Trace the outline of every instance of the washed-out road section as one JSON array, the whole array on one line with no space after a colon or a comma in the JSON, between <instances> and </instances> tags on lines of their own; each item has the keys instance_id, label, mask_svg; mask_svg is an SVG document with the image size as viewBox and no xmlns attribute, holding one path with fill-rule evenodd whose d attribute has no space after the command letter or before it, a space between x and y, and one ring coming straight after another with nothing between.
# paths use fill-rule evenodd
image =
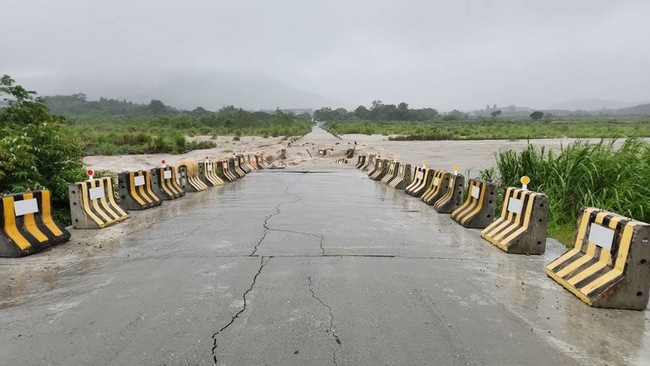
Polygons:
<instances>
[{"instance_id":1,"label":"washed-out road section","mask_svg":"<svg viewBox=\"0 0 650 366\"><path fill-rule=\"evenodd\" d=\"M362 171L350 169L259 171L231 184L184 197L147 211L132 212L132 219L101 231L73 230L73 240L46 252L19 259L0 259L0 364L5 365L512 365L644 365L650 360L648 311L593 310L544 275L543 266L564 252L563 247L551 239L545 256L508 255L480 238L480 230L467 230L420 201L369 179Z\"/></svg>"}]
</instances>

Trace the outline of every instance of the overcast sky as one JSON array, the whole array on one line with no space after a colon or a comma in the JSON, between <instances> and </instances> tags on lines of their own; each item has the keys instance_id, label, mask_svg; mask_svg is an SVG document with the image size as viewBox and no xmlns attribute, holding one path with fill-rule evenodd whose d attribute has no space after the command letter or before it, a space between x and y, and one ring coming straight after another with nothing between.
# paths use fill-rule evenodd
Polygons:
<instances>
[{"instance_id":1,"label":"overcast sky","mask_svg":"<svg viewBox=\"0 0 650 366\"><path fill-rule=\"evenodd\" d=\"M633 102L650 100L650 1L552 0L359 0L186 0L119 0L101 1L79 0L0 0L0 74L8 74L21 84L44 95L84 92L93 100L101 96L116 98L162 98L165 103L187 108L199 105L212 109L229 103L249 108L294 107L321 107L320 102L350 107L369 104L376 99L395 104L405 101L413 107L431 106L442 110L483 108L487 103L501 105L511 104L541 108L571 99L596 98Z\"/></svg>"}]
</instances>

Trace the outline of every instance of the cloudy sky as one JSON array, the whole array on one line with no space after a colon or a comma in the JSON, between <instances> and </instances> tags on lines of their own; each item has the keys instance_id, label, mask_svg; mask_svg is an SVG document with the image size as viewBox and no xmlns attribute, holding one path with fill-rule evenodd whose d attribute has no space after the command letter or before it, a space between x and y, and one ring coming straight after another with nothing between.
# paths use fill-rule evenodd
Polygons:
<instances>
[{"instance_id":1,"label":"cloudy sky","mask_svg":"<svg viewBox=\"0 0 650 366\"><path fill-rule=\"evenodd\" d=\"M2 15L0 23L0 74L10 74L18 83L45 95L85 92L91 100L100 96L147 101L154 98L179 107L190 108L199 105L212 109L228 104L252 108L276 108L368 105L375 99L394 104L405 101L414 107L431 106L442 110L483 108L487 103L545 108L567 100L593 98L636 102L650 99L650 1L572 0L324 0L320 1L300 0L117 0L105 1L71 0L0 0Z\"/></svg>"}]
</instances>

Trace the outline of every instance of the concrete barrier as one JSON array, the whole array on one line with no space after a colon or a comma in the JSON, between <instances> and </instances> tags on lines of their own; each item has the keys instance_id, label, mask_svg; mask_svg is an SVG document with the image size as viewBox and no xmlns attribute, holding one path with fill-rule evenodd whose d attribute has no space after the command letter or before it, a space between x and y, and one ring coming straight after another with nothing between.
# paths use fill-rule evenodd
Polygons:
<instances>
[{"instance_id":1,"label":"concrete barrier","mask_svg":"<svg viewBox=\"0 0 650 366\"><path fill-rule=\"evenodd\" d=\"M151 169L152 179L152 188L154 193L160 198L164 200L172 200L185 196L185 191L178 183L176 170L173 167L169 166L165 167Z\"/></svg>"},{"instance_id":2,"label":"concrete barrier","mask_svg":"<svg viewBox=\"0 0 650 366\"><path fill-rule=\"evenodd\" d=\"M112 180L109 176L104 178L92 179L87 181L74 183L69 186L69 199L71 214L72 227L76 229L98 229L106 227L125 220L129 218L129 214L125 211L115 202L112 185Z\"/></svg>"},{"instance_id":3,"label":"concrete barrier","mask_svg":"<svg viewBox=\"0 0 650 366\"><path fill-rule=\"evenodd\" d=\"M229 182L233 182L237 180L237 177L230 171L229 162L226 158L225 160L221 160L217 162L217 173L220 177L229 181Z\"/></svg>"},{"instance_id":4,"label":"concrete barrier","mask_svg":"<svg viewBox=\"0 0 650 366\"><path fill-rule=\"evenodd\" d=\"M371 176L370 177L372 180L379 181L388 173L388 169L391 162L387 159L383 159L385 160L379 160L379 169Z\"/></svg>"},{"instance_id":5,"label":"concrete barrier","mask_svg":"<svg viewBox=\"0 0 650 366\"><path fill-rule=\"evenodd\" d=\"M590 306L597 307L642 310L647 307L650 287L650 225L613 213L590 207L581 209L574 238L574 248L570 250L546 266L546 274Z\"/></svg>"},{"instance_id":6,"label":"concrete barrier","mask_svg":"<svg viewBox=\"0 0 650 366\"><path fill-rule=\"evenodd\" d=\"M0 201L0 257L20 257L35 253L49 247L66 242L70 239L70 233L53 218L51 210L51 197L49 189L1 196Z\"/></svg>"},{"instance_id":7,"label":"concrete barrier","mask_svg":"<svg viewBox=\"0 0 650 366\"><path fill-rule=\"evenodd\" d=\"M268 169L269 167L265 160L263 158L260 154L256 154L255 156L255 160L259 169Z\"/></svg>"},{"instance_id":8,"label":"concrete barrier","mask_svg":"<svg viewBox=\"0 0 650 366\"><path fill-rule=\"evenodd\" d=\"M367 171L373 169L376 163L376 159L377 161L379 159L379 155L368 155L368 157L366 160L366 162L362 168L363 171Z\"/></svg>"},{"instance_id":9,"label":"concrete barrier","mask_svg":"<svg viewBox=\"0 0 650 366\"><path fill-rule=\"evenodd\" d=\"M405 188L405 193L410 194L411 191L417 186L421 183L424 177L424 170L427 169L423 166L416 166L413 172L413 179L411 183Z\"/></svg>"},{"instance_id":10,"label":"concrete barrier","mask_svg":"<svg viewBox=\"0 0 650 366\"><path fill-rule=\"evenodd\" d=\"M389 186L395 189L404 189L411 184L411 165L406 163L401 163L398 170L397 177L389 182Z\"/></svg>"},{"instance_id":11,"label":"concrete barrier","mask_svg":"<svg viewBox=\"0 0 650 366\"><path fill-rule=\"evenodd\" d=\"M199 169L198 164L196 161L189 159L183 159L177 163L176 168L178 172L179 179L180 185L185 192L200 192L205 190L209 187L199 179Z\"/></svg>"},{"instance_id":12,"label":"concrete barrier","mask_svg":"<svg viewBox=\"0 0 650 366\"><path fill-rule=\"evenodd\" d=\"M451 213L451 218L466 228L484 228L494 221L495 210L496 206L496 185L492 182L488 182L477 179L470 179L467 193L467 197L463 205Z\"/></svg>"},{"instance_id":13,"label":"concrete barrier","mask_svg":"<svg viewBox=\"0 0 650 366\"><path fill-rule=\"evenodd\" d=\"M372 166L370 166L367 173L369 177L372 177L377 171L381 169L382 165L382 160L377 157L376 157L373 159Z\"/></svg>"},{"instance_id":14,"label":"concrete barrier","mask_svg":"<svg viewBox=\"0 0 650 366\"><path fill-rule=\"evenodd\" d=\"M199 174L199 179L209 187L220 186L224 184L224 181L218 177L217 172L217 167L215 163L208 160L198 162Z\"/></svg>"},{"instance_id":15,"label":"concrete barrier","mask_svg":"<svg viewBox=\"0 0 650 366\"><path fill-rule=\"evenodd\" d=\"M481 236L488 241L508 253L525 254L541 254L545 253L547 231L549 200L547 196L543 194L522 189L509 187L505 193L500 217L481 232Z\"/></svg>"},{"instance_id":16,"label":"concrete barrier","mask_svg":"<svg viewBox=\"0 0 650 366\"><path fill-rule=\"evenodd\" d=\"M245 156L243 155L237 155L235 158L240 169L244 171L245 174L248 174L252 172L253 170L251 167L246 164Z\"/></svg>"},{"instance_id":17,"label":"concrete barrier","mask_svg":"<svg viewBox=\"0 0 650 366\"><path fill-rule=\"evenodd\" d=\"M358 155L358 160L356 165L354 166L358 169L361 169L365 164L367 156L361 155L359 157Z\"/></svg>"},{"instance_id":18,"label":"concrete barrier","mask_svg":"<svg viewBox=\"0 0 650 366\"><path fill-rule=\"evenodd\" d=\"M257 166L257 162L254 156L250 154L249 154L245 156L246 162L251 168L253 171L257 171L259 169Z\"/></svg>"},{"instance_id":19,"label":"concrete barrier","mask_svg":"<svg viewBox=\"0 0 650 366\"><path fill-rule=\"evenodd\" d=\"M345 158L340 158L335 161L338 164L348 164L348 160Z\"/></svg>"},{"instance_id":20,"label":"concrete barrier","mask_svg":"<svg viewBox=\"0 0 650 366\"><path fill-rule=\"evenodd\" d=\"M430 205L434 205L447 191L449 187L449 180L451 175L452 174L444 170L437 170L434 175L431 182L429 190L421 197L422 201Z\"/></svg>"},{"instance_id":21,"label":"concrete barrier","mask_svg":"<svg viewBox=\"0 0 650 366\"><path fill-rule=\"evenodd\" d=\"M463 202L463 196L465 181L464 175L456 173L450 176L448 187L447 191L433 204L434 208L438 213L449 214L460 207Z\"/></svg>"},{"instance_id":22,"label":"concrete barrier","mask_svg":"<svg viewBox=\"0 0 650 366\"><path fill-rule=\"evenodd\" d=\"M398 172L399 166L399 162L395 160L390 162L389 161L388 171L380 181L382 184L386 184L396 177Z\"/></svg>"},{"instance_id":23,"label":"concrete barrier","mask_svg":"<svg viewBox=\"0 0 650 366\"><path fill-rule=\"evenodd\" d=\"M228 159L230 171L239 179L245 177L246 173L239 167L239 161L236 157L232 157Z\"/></svg>"},{"instance_id":24,"label":"concrete barrier","mask_svg":"<svg viewBox=\"0 0 650 366\"><path fill-rule=\"evenodd\" d=\"M423 177L421 181L417 186L413 188L409 194L414 197L419 198L424 194L427 188L430 184L432 180L435 171L433 169L425 168L423 171Z\"/></svg>"},{"instance_id":25,"label":"concrete barrier","mask_svg":"<svg viewBox=\"0 0 650 366\"><path fill-rule=\"evenodd\" d=\"M119 194L120 199L119 206L126 210L143 210L158 206L162 204L162 199L157 196L152 190L151 175L151 171L139 171L137 172L123 172L118 174Z\"/></svg>"}]
</instances>

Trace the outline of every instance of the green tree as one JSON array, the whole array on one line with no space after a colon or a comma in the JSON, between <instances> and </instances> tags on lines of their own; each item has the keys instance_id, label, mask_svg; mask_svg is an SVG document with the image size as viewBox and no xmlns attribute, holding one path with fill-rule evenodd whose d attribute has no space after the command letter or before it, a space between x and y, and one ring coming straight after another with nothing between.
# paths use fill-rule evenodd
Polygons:
<instances>
[{"instance_id":1,"label":"green tree","mask_svg":"<svg viewBox=\"0 0 650 366\"><path fill-rule=\"evenodd\" d=\"M539 120L543 118L544 114L543 112L539 111L534 111L529 115L531 119L535 120Z\"/></svg>"},{"instance_id":2,"label":"green tree","mask_svg":"<svg viewBox=\"0 0 650 366\"><path fill-rule=\"evenodd\" d=\"M489 114L494 118L495 118L501 115L502 111L500 110L495 110L497 111L493 111Z\"/></svg>"},{"instance_id":3,"label":"green tree","mask_svg":"<svg viewBox=\"0 0 650 366\"><path fill-rule=\"evenodd\" d=\"M41 98L35 97L36 92L26 90L7 75L3 75L0 79L0 93L6 106L0 109L0 161L0 194L20 193L28 190L48 188L52 193L52 206L56 217L64 224L69 223L69 210L68 185L73 182L83 180L85 176L82 161L83 154L79 141L72 137L64 123L65 117L51 115Z\"/></svg>"}]
</instances>

